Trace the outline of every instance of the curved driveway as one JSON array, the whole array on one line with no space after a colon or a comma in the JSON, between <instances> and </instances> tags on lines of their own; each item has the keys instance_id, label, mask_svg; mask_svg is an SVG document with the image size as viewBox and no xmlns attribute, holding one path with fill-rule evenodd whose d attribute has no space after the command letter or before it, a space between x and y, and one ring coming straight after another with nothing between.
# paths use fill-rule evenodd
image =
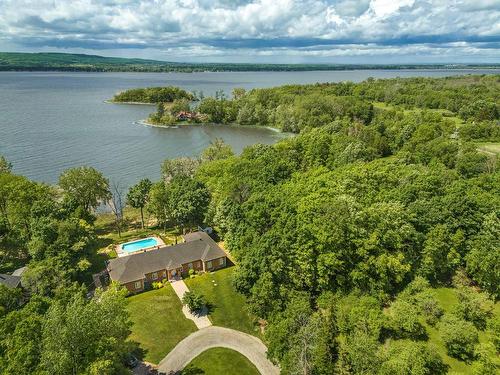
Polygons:
<instances>
[{"instance_id":1,"label":"curved driveway","mask_svg":"<svg viewBox=\"0 0 500 375\"><path fill-rule=\"evenodd\" d=\"M175 374L179 372L197 356L208 349L218 347L225 347L236 351L245 356L248 360L254 364L262 375L276 375L280 373L279 368L274 365L266 357L267 347L257 338L242 332L226 328L214 326L210 326L193 333L181 341L159 364L158 369L160 373Z\"/></svg>"}]
</instances>

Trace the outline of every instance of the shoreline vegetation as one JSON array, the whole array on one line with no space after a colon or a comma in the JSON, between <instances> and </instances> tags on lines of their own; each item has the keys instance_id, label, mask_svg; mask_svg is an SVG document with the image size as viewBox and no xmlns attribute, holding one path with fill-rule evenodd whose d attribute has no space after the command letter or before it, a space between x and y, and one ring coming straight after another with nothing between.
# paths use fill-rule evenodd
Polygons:
<instances>
[{"instance_id":1,"label":"shoreline vegetation","mask_svg":"<svg viewBox=\"0 0 500 375\"><path fill-rule=\"evenodd\" d=\"M402 116L417 112L422 116L443 118L456 133L468 140L474 139L479 142L496 142L500 135L498 124L500 108L496 95L495 85L499 75L466 76L435 78L418 78L368 79L359 83L348 82L299 85L287 85L279 87L247 90L240 88L234 88L229 98L221 89L212 96L204 97L203 92L189 93L179 88L171 86L128 90L116 95L113 100L152 103L156 103L158 109L142 122L145 126L172 127L201 124L229 124L239 126L259 126L277 129L285 133L299 133L305 130L319 127L338 122L354 122L360 127L369 125L379 112L387 112L389 117L393 111Z\"/></svg>"},{"instance_id":2,"label":"shoreline vegetation","mask_svg":"<svg viewBox=\"0 0 500 375\"><path fill-rule=\"evenodd\" d=\"M271 72L282 71L332 71L355 70L418 70L423 69L427 70L444 69L449 70L472 69L500 69L500 64L372 64L263 64L241 63L185 63L129 58L106 57L95 55L59 53L22 53L0 52L0 71L58 71L81 72L150 72L154 73L171 72L191 73L196 72L250 72L267 71Z\"/></svg>"}]
</instances>

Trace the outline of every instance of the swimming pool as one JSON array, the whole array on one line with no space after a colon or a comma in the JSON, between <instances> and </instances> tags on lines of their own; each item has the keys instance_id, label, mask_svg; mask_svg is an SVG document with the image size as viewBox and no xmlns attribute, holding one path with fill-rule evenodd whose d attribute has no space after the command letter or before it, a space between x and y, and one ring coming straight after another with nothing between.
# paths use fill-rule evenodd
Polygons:
<instances>
[{"instance_id":1,"label":"swimming pool","mask_svg":"<svg viewBox=\"0 0 500 375\"><path fill-rule=\"evenodd\" d=\"M155 238L151 237L149 238L143 239L126 243L125 243L121 245L121 249L123 252L130 253L138 251L144 249L158 246L158 242Z\"/></svg>"}]
</instances>

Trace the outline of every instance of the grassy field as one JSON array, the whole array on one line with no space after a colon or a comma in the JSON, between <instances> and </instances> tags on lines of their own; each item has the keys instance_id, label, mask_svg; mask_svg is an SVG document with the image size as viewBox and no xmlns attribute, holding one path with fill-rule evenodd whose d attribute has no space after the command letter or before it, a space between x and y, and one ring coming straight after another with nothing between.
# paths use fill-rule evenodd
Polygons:
<instances>
[{"instance_id":1,"label":"grassy field","mask_svg":"<svg viewBox=\"0 0 500 375\"><path fill-rule=\"evenodd\" d=\"M226 348L213 348L204 352L194 359L186 368L183 372L183 374L193 374L216 375L225 374L230 375L234 374L245 375L259 375L257 368L245 357L237 352Z\"/></svg>"},{"instance_id":2,"label":"grassy field","mask_svg":"<svg viewBox=\"0 0 500 375\"><path fill-rule=\"evenodd\" d=\"M444 362L450 367L448 372L456 374L471 374L471 365L447 355L447 350L437 328L429 325L422 319L422 322L426 329L429 337L429 344L433 345L443 359ZM445 313L451 313L454 309L458 301L457 295L454 289L450 288L443 288L445 287L435 289L436 297L438 300ZM483 331L479 331L479 342L487 342L487 334ZM494 314L500 314L500 303L496 303Z\"/></svg>"},{"instance_id":3,"label":"grassy field","mask_svg":"<svg viewBox=\"0 0 500 375\"><path fill-rule=\"evenodd\" d=\"M210 273L204 274L185 281L189 289L203 294L211 306L210 311L210 318L214 325L222 326L234 329L255 335L259 335L259 330L252 318L246 310L245 303L245 297L235 291L231 283L231 275L237 267L230 267Z\"/></svg>"},{"instance_id":4,"label":"grassy field","mask_svg":"<svg viewBox=\"0 0 500 375\"><path fill-rule=\"evenodd\" d=\"M183 316L181 303L171 286L169 285L161 289L150 291L129 297L129 301L128 310L130 314L133 325L131 331L130 340L138 343L144 360L153 363L158 364L163 357L179 342L197 329L194 323Z\"/></svg>"},{"instance_id":5,"label":"grassy field","mask_svg":"<svg viewBox=\"0 0 500 375\"><path fill-rule=\"evenodd\" d=\"M453 122L455 126L459 127L464 124L463 120L455 115L455 113L445 109L432 109L414 108L410 109L396 106L383 102L372 102L374 108L390 110L393 109L402 111L406 114L414 112L418 112L427 111L441 114L445 118Z\"/></svg>"}]
</instances>

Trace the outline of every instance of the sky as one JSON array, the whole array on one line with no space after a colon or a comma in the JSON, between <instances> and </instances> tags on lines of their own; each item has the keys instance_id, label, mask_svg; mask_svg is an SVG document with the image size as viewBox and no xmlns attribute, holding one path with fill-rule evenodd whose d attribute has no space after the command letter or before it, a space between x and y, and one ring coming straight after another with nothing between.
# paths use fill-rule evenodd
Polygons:
<instances>
[{"instance_id":1,"label":"sky","mask_svg":"<svg viewBox=\"0 0 500 375\"><path fill-rule=\"evenodd\" d=\"M201 62L319 63L349 63L372 64L411 63L500 63L500 0L257 0L4 0L0 0L0 51L85 53L111 56L148 58L166 61Z\"/></svg>"}]
</instances>

